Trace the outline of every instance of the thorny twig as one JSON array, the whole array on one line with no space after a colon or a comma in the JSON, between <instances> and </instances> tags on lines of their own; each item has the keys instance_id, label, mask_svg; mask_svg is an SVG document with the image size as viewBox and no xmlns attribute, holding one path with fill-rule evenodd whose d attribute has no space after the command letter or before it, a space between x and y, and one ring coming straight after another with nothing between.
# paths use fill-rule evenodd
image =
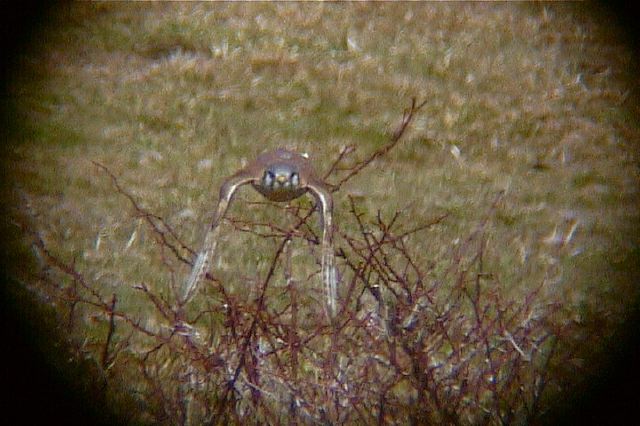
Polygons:
<instances>
[{"instance_id":1,"label":"thorny twig","mask_svg":"<svg viewBox=\"0 0 640 426\"><path fill-rule=\"evenodd\" d=\"M332 184L332 191L335 192L339 191L342 185L361 172L366 167L378 158L387 154L390 150L394 148L401 139L406 129L414 118L415 113L421 109L427 102L427 99L416 106L416 99L413 97L411 107L404 111L402 120L400 124L393 133L389 142L378 149L371 154L364 160L359 162L350 170L348 174L339 180L336 184ZM347 149L343 149L338 158L329 171L335 171L337 164L349 151Z\"/></svg>"},{"instance_id":2,"label":"thorny twig","mask_svg":"<svg viewBox=\"0 0 640 426\"><path fill-rule=\"evenodd\" d=\"M184 263L191 265L191 261L180 254L179 249L167 239L167 234L179 244L181 249L187 251L191 256L195 255L195 251L188 247L179 237L170 225L161 217L148 211L140 206L134 197L121 186L116 177L107 167L96 161L91 162L108 175L112 182L118 192L126 197L132 205L138 216L143 217L160 239L162 245L169 248L174 253L175 257ZM161 224L166 231L162 230L155 221Z\"/></svg>"},{"instance_id":3,"label":"thorny twig","mask_svg":"<svg viewBox=\"0 0 640 426\"><path fill-rule=\"evenodd\" d=\"M114 312L117 298L113 293L108 313L109 315L109 325L108 330L103 349L101 359L101 364L103 369L107 369L107 367L110 362L109 354L109 350L115 329Z\"/></svg>"},{"instance_id":4,"label":"thorny twig","mask_svg":"<svg viewBox=\"0 0 640 426\"><path fill-rule=\"evenodd\" d=\"M38 231L30 234L45 266L42 276L45 291L80 317L84 311L99 314L107 321L107 334L95 353L100 368L136 366L132 383L141 399L148 401L144 415L153 422L182 424L263 423L276 424L287 418L292 423L374 424L403 423L511 423L518 407L523 408L528 422L535 422L545 409L543 393L549 388L551 357L557 355L557 337L564 331L560 325L548 330L550 306L542 301L544 281L515 302L501 294L502 282L486 267L486 259L493 251L485 235L503 195L498 194L474 231L444 257L424 266L408 242L446 220L446 213L420 223L408 218L408 209L400 209L388 219L360 211L351 197L349 214L354 227L341 226L336 234L342 242L335 250L343 269L343 292L335 325L320 321L304 285L306 277L294 280L289 251L283 263L282 255L292 240L304 240L312 251L318 238L307 224L314 210L289 207L284 210L297 219L289 229L266 223L235 219L230 223L261 238L274 238L279 241L263 277L245 273L235 286L229 282L209 286L201 304L186 309L165 296L156 282L136 283L128 296L148 307L143 316L124 307L132 303L119 294L105 295L99 278L80 271L75 261L68 262L52 252ZM161 217L144 209L104 165L93 163L111 178L117 193L125 196L155 235L161 249L187 265L193 252ZM396 146L418 110L426 104L413 101L388 143L351 167L333 187L333 192ZM352 147L343 148L324 177L338 174L339 164L356 150ZM277 284L278 269L284 268L285 285ZM170 262L163 259L158 267L171 274ZM255 283L257 296L248 296L249 282ZM77 352L86 354L89 349L82 345Z\"/></svg>"}]
</instances>

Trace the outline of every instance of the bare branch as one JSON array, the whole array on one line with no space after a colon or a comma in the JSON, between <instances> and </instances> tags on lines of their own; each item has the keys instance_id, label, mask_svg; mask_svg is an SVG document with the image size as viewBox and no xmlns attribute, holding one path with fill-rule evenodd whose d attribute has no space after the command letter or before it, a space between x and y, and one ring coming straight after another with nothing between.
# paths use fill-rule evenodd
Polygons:
<instances>
[{"instance_id":1,"label":"bare branch","mask_svg":"<svg viewBox=\"0 0 640 426\"><path fill-rule=\"evenodd\" d=\"M397 129L393 132L389 142L375 151L368 157L364 160L358 163L350 170L348 174L339 180L336 184L332 184L332 191L335 192L339 191L343 184L347 182L376 159L385 155L395 147L402 137L406 129L413 119L416 112L417 112L426 104L427 100L423 101L418 105L416 105L416 98L412 99L411 107L404 111L402 120ZM345 148L343 150L334 164L329 171L334 171L336 168L337 162L341 160L344 156Z\"/></svg>"},{"instance_id":2,"label":"bare branch","mask_svg":"<svg viewBox=\"0 0 640 426\"><path fill-rule=\"evenodd\" d=\"M161 244L169 248L177 259L186 264L192 265L191 261L181 255L177 247L167 239L167 234L179 244L180 248L188 252L191 256L195 256L195 251L183 243L171 226L167 224L165 220L161 217L148 211L140 206L134 197L129 193L123 189L115 175L105 166L95 161L91 162L109 176L118 193L122 194L127 198L139 217L143 218L157 235L160 238ZM161 229L155 221L161 224L165 230Z\"/></svg>"},{"instance_id":3,"label":"bare branch","mask_svg":"<svg viewBox=\"0 0 640 426\"><path fill-rule=\"evenodd\" d=\"M520 282L507 282L490 266L500 263L501 249L488 236L504 193L485 203L489 206L475 228L445 250L419 249L415 241L436 234L447 213L421 218L411 217L409 208L401 208L388 217L378 212L367 212L350 196L345 220L334 234L336 263L342 275L339 312L331 321L324 320L315 301L323 296L306 282L318 274L318 236L310 222L312 207L279 207L281 215L294 220L289 228L249 219L227 219L237 229L276 243L266 269L260 273L249 266L235 277L213 279L202 298L190 304L172 303L162 291L174 282L175 261L190 264L191 251L162 217L144 208L104 165L93 163L110 177L116 192L125 196L137 216L143 218L155 237L151 267L161 267L161 283L125 283L116 290L102 285L90 262L67 261L48 245L41 233L25 225L41 262L41 271L31 278L57 309L69 313L69 331L87 327L106 339L85 339L76 345L78 356L93 358L114 392L118 387L113 372L124 372L146 404L141 417L148 423L176 424L279 423L286 419L292 424L440 424L537 423L554 391L552 368L571 356L559 343L571 323L562 321L558 305L544 299L546 280L528 287L516 298L504 289ZM324 177L346 173L331 190L335 191L377 159L389 153L399 143L416 114L425 104L413 101L387 143L350 168L339 168L356 150L350 146L343 148ZM300 241L295 250L307 250L317 262L309 269L299 268L289 247ZM428 229L434 234L419 234Z\"/></svg>"}]
</instances>

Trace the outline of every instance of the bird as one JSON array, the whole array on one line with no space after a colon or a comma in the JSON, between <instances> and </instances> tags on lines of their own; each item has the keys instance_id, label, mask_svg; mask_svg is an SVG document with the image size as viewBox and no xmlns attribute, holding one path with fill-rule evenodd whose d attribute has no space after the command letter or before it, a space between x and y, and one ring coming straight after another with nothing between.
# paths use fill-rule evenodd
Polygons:
<instances>
[{"instance_id":1,"label":"bird","mask_svg":"<svg viewBox=\"0 0 640 426\"><path fill-rule=\"evenodd\" d=\"M188 302L195 292L199 284L207 276L217 245L219 226L237 191L241 186L249 184L266 199L277 202L288 202L309 193L314 197L320 214L322 231L321 254L321 268L326 300L326 309L330 320L336 316L337 280L333 246L333 200L330 186L319 178L307 156L282 148L276 150L263 153L245 167L223 181L220 189L218 202L213 220L206 232L202 249L200 250L182 290L183 303Z\"/></svg>"}]
</instances>

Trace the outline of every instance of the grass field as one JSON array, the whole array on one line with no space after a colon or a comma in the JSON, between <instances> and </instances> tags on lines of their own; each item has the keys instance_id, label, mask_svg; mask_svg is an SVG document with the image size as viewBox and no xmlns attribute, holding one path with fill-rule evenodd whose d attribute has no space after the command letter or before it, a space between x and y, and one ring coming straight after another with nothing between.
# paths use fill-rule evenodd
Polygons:
<instances>
[{"instance_id":1,"label":"grass field","mask_svg":"<svg viewBox=\"0 0 640 426\"><path fill-rule=\"evenodd\" d=\"M428 417L407 407L423 403L431 421L498 424L539 418L553 396L572 389L596 367L607 337L621 325L637 295L636 282L639 165L638 160L637 83L631 55L609 22L581 5L531 4L182 4L81 3L62 7L22 59L11 91L18 118L4 165L11 165L12 221L21 226L16 277L46 305L54 306L60 329L69 334L74 356L93 362L113 404L138 404L130 419L145 423L256 422L279 423L293 417L302 422L399 423ZM225 224L215 273L218 284L205 287L185 315L196 331L180 342L149 293L179 311L171 290L190 270L169 248L181 242L197 251L223 179L265 150L284 147L308 153L321 174L328 171L346 145L355 148L339 165L348 169L387 143L412 98L426 102L394 149L371 164L335 193L336 250L344 284L340 290L349 324L330 332L314 300L319 298L315 217L291 243L290 268L273 260L285 232L272 239L255 234L290 228L313 201L304 198L286 209L267 207L252 189L241 190ZM448 296L469 291L455 280L469 272L489 279L486 323L456 323L461 336L475 329L488 349L487 333L497 330L516 357L491 370L516 379L507 385L473 372L428 376L442 387L421 389L420 371L440 356L451 369L462 362L453 337L445 346L429 346L429 336L394 335L382 326L363 333L363 315L388 325L394 308L403 316L420 308L426 325L438 309L468 318L481 303L457 306ZM381 266L359 257L359 249L381 233L397 211L397 234L446 214L441 223L403 238L403 249L389 246L388 271L402 271L409 259L425 273L407 272L411 297L401 303ZM365 352L375 350L367 338L404 348L397 361L360 376ZM280 352L277 362L268 357L297 317L303 349ZM511 385L531 383L538 371L548 372L546 394L517 399ZM520 322L513 330L488 306L499 299ZM434 294L434 311L413 299L423 278ZM551 355L548 341L535 348L535 338L554 335L559 359L534 366ZM236 364L244 381L228 394L222 390ZM537 324L517 342L507 338L529 319ZM149 223L177 234L163 242ZM467 369L480 371L483 360L469 355ZM378 394L370 377L379 377L389 388ZM421 340L427 360L407 347ZM374 296L348 299L348 282L356 291ZM295 365L285 375L270 362ZM347 171L338 169L327 181L335 184ZM359 259L372 275L366 275L349 261ZM227 330L237 327L244 339L230 338ZM269 267L275 265L274 283L267 289ZM324 358L329 348L339 348L337 359ZM455 410L440 407L449 397L456 401ZM195 360L195 354L209 353L209 361ZM460 390L467 377L474 390ZM304 291L294 298L293 281ZM257 360L247 368L245 354ZM361 228L352 209L363 215ZM322 387L338 392L327 398ZM300 319L292 308L300 301ZM267 301L255 302L263 290ZM134 209L124 192L139 204ZM401 380L409 369L415 377Z\"/></svg>"}]
</instances>

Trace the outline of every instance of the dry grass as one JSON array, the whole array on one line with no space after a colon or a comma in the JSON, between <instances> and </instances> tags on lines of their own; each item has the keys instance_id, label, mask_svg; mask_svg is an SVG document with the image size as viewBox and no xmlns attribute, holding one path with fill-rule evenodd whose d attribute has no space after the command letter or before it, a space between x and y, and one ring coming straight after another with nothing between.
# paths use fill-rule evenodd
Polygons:
<instances>
[{"instance_id":1,"label":"dry grass","mask_svg":"<svg viewBox=\"0 0 640 426\"><path fill-rule=\"evenodd\" d=\"M292 318L290 279L300 284L301 331L311 340L296 369L286 372L289 383L328 383L327 371L353 372L348 367L320 363L328 344L357 365L379 338L404 353L397 362L349 379L363 388L343 390L359 413L348 412L341 401L323 414L320 409L326 395L310 387L287 390L310 402L306 410L291 412L275 373L259 404L249 369L233 405L225 399L223 377L187 360L195 353L174 341L156 351L157 340L138 338L137 325L160 335L173 325L152 302L151 293L173 307L172 284L186 275L189 267L176 259L141 215L141 208L162 218L187 246L197 249L222 179L264 150L282 146L309 153L320 171L327 171L345 145L356 147L342 165L350 167L384 144L412 98L428 99L399 146L361 172L335 195L344 303L358 322L367 309L394 307L407 322L420 297L401 302L383 279L390 272L379 265L352 290L360 293L377 284L390 291L379 299L349 299L346 283L366 270L351 264L371 235L382 232L398 211L397 233L447 214L441 225L407 237L404 248L389 247L389 270L398 272L407 256L441 292L433 307L462 316L447 323L468 346L487 344L482 338L463 340L464 330L493 329L510 349L502 364L516 383L533 383L527 374L554 373L547 399L591 367L581 358L593 356L611 330L624 321L628 301L636 296L630 265L637 259L638 173L635 85L630 78L631 54L586 11L575 5L400 4L173 4L74 4L60 12L61 21L41 44L23 55L23 73L13 92L20 119L8 160L13 163L14 217L26 230L25 246L41 241L39 267L15 272L24 283L55 305L62 325L67 323L78 353L91 358L116 389L122 385L144 404L136 421L186 422L188 408L174 405L191 391L196 401L193 422L224 413L231 420L282 421L286 413L305 421L403 422L425 414L404 410L424 395L434 421L503 423L542 415L528 412L523 398L481 387L482 377L460 373L429 378L442 387L425 389L396 379L416 358L406 344L417 339L413 331L400 337L374 333L357 322L331 333L315 323L317 283L312 221L290 245L291 278L276 252L280 240L255 236L270 229L257 223L288 229L312 202L302 199L280 216L247 189L230 209L231 224L253 232L241 232L227 225L216 277L225 286L206 289L185 314L204 336L197 349L234 366L246 352L242 340L224 341L230 323L256 343L282 330L247 331L263 323L284 327ZM545 319L532 326L538 334L515 336L528 344L555 333L565 364L518 370L522 349L503 334L529 315ZM491 303L504 303L509 320L496 327L496 313L473 317L474 301L456 278L467 273L488 278L484 295ZM216 377L169 396L157 393L184 381L185 366ZM141 207L136 211L94 161L106 166ZM387 412L378 392L367 387L377 373L389 387ZM425 353L463 356L464 351L431 344ZM225 296L235 303L239 317L232 321L221 311ZM434 406L432 398L459 402L453 413ZM82 276L88 286L65 298L82 280L70 279L65 267ZM529 348L543 363L550 347ZM467 302L447 307L445 298L454 295ZM89 299L96 290L98 305L68 302ZM466 395L459 389L465 378L475 387ZM273 266L275 284L267 289L265 277ZM482 360L471 357L471 364L480 375ZM143 370L131 367L148 352ZM413 279L409 293L424 292ZM496 194L505 191L501 201L490 209ZM41 273L57 261L57 273ZM425 307L423 322L435 319ZM441 330L422 324L435 337ZM254 305L263 288L267 299ZM378 321L389 321L388 314L378 312ZM214 352L216 344L229 352Z\"/></svg>"}]
</instances>

